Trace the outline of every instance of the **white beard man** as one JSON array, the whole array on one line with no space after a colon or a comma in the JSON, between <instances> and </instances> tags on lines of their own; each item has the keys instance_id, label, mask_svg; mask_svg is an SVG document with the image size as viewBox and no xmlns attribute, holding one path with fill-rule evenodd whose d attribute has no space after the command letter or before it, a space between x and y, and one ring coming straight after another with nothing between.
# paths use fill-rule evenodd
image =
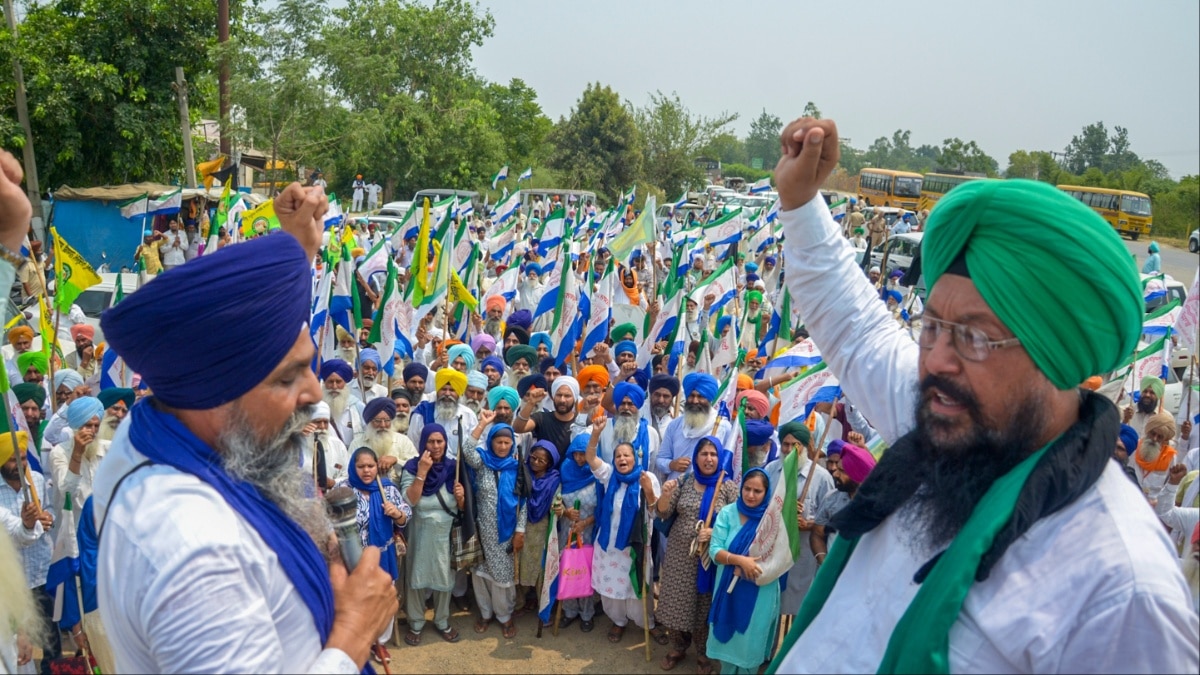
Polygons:
<instances>
[{"instance_id":1,"label":"white beard man","mask_svg":"<svg viewBox=\"0 0 1200 675\"><path fill-rule=\"evenodd\" d=\"M97 436L100 441L111 441L118 427L127 414L129 409L135 401L135 394L132 389L124 388L109 388L100 392L97 397L105 409Z\"/></svg>"},{"instance_id":2,"label":"white beard man","mask_svg":"<svg viewBox=\"0 0 1200 675\"><path fill-rule=\"evenodd\" d=\"M307 441L303 446L302 467L306 475L313 476L314 482L320 491L328 490L345 477L348 469L349 454L345 445L337 436L331 426L329 405L322 401L315 404L311 422L303 428Z\"/></svg>"},{"instance_id":3,"label":"white beard man","mask_svg":"<svg viewBox=\"0 0 1200 675\"><path fill-rule=\"evenodd\" d=\"M365 426L361 417L364 405L348 388L347 384L353 377L353 371L347 362L337 359L332 359L322 364L320 374L322 382L322 399L330 408L331 421L338 436L344 443L352 440L355 434Z\"/></svg>"},{"instance_id":4,"label":"white beard man","mask_svg":"<svg viewBox=\"0 0 1200 675\"><path fill-rule=\"evenodd\" d=\"M612 399L616 407L613 421L602 430L599 451L603 459L611 462L614 450L619 444L626 443L632 445L639 460L645 452L648 456L648 466L653 467L659 450L660 442L659 435L640 414L640 410L645 401L645 393L634 384L626 382L620 382L613 389ZM646 432L643 442L638 442L643 428Z\"/></svg>"},{"instance_id":5,"label":"white beard man","mask_svg":"<svg viewBox=\"0 0 1200 675\"><path fill-rule=\"evenodd\" d=\"M479 439L469 437L470 432L475 429L478 419L474 412L459 402L466 389L467 375L451 368L441 368L434 375L435 390L437 398L433 407L434 422L443 426L447 433L447 456L456 459L461 440L462 448L476 447ZM419 409L411 414L407 436L414 444L419 442L421 433L426 421ZM460 418L462 432L460 433Z\"/></svg>"},{"instance_id":6,"label":"white beard man","mask_svg":"<svg viewBox=\"0 0 1200 675\"><path fill-rule=\"evenodd\" d=\"M717 421L717 415L710 402L715 400L719 385L714 377L706 373L691 373L683 378L681 395L685 396L682 416L672 421L667 425L657 457L655 469L661 479L666 480L679 477L690 468L692 452L698 440L712 433L713 426ZM723 443L727 442L731 427L728 420L721 419L717 426L717 432L713 435Z\"/></svg>"},{"instance_id":7,"label":"white beard man","mask_svg":"<svg viewBox=\"0 0 1200 675\"><path fill-rule=\"evenodd\" d=\"M49 458L50 470L48 474L57 488L56 492L58 499L56 510L60 511L64 506L63 500L67 492L71 494L74 502L83 503L92 492L95 475L110 443L97 438L105 409L96 397L82 397L73 400L67 411L67 420L72 433L51 450ZM77 544L73 541L68 544L73 551L77 551Z\"/></svg>"}]
</instances>

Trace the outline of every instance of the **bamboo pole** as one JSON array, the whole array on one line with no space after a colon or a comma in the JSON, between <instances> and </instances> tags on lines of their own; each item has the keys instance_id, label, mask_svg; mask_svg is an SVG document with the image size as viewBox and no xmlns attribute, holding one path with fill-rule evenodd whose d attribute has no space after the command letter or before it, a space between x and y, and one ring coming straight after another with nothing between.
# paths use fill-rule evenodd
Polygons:
<instances>
[{"instance_id":1,"label":"bamboo pole","mask_svg":"<svg viewBox=\"0 0 1200 675\"><path fill-rule=\"evenodd\" d=\"M809 455L810 462L815 462L815 460L820 448L824 446L826 438L834 420L834 416L832 410L829 419L826 423L821 436L816 446L810 448ZM803 489L797 500L798 504L803 505L810 487L815 470L814 472L810 466ZM833 402L834 406L841 397L838 396Z\"/></svg>"}]
</instances>

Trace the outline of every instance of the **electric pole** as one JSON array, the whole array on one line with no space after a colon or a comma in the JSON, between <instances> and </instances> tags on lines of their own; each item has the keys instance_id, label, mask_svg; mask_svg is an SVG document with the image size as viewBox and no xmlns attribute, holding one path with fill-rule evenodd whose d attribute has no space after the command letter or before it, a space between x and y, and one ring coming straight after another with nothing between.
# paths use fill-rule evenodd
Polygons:
<instances>
[{"instance_id":1,"label":"electric pole","mask_svg":"<svg viewBox=\"0 0 1200 675\"><path fill-rule=\"evenodd\" d=\"M196 173L196 166L194 161L188 105L187 85L182 67L175 67L176 80L173 86L179 102L182 133L186 183L189 188L197 188Z\"/></svg>"},{"instance_id":2,"label":"electric pole","mask_svg":"<svg viewBox=\"0 0 1200 675\"><path fill-rule=\"evenodd\" d=\"M31 203L33 224L40 226L43 218L42 208L31 127L28 114L26 94L22 68L19 60L14 55L13 68L16 88L15 99L18 121L23 130L25 141L23 145L24 174L28 197ZM8 27L15 40L18 32L12 0L4 0L4 11Z\"/></svg>"},{"instance_id":3,"label":"electric pole","mask_svg":"<svg viewBox=\"0 0 1200 675\"><path fill-rule=\"evenodd\" d=\"M230 113L230 94L229 87L230 71L227 50L229 38L230 22L230 7L229 0L218 0L218 40L220 47L220 59L218 79L219 95L219 147L220 153L227 157L232 157L228 126L231 126Z\"/></svg>"}]
</instances>

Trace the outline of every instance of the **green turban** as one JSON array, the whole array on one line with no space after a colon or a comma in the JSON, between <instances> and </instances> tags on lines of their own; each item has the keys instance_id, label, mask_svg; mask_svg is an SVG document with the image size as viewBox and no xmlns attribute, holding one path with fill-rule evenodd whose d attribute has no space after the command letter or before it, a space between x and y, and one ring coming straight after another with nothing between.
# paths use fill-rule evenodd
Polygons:
<instances>
[{"instance_id":1,"label":"green turban","mask_svg":"<svg viewBox=\"0 0 1200 675\"><path fill-rule=\"evenodd\" d=\"M35 367L38 371L44 375L48 373L49 367L48 359L45 353L41 351L29 351L18 356L16 362L18 369L23 376L31 366Z\"/></svg>"},{"instance_id":2,"label":"green turban","mask_svg":"<svg viewBox=\"0 0 1200 675\"><path fill-rule=\"evenodd\" d=\"M504 349L504 359L507 366L512 367L517 360L524 360L532 369L538 362L537 354L535 348L527 345L519 344Z\"/></svg>"},{"instance_id":3,"label":"green turban","mask_svg":"<svg viewBox=\"0 0 1200 675\"><path fill-rule=\"evenodd\" d=\"M1146 376L1141 381L1139 387L1139 391L1144 391L1150 388L1155 394L1160 401L1164 396L1165 390L1165 386L1164 382L1161 378L1153 376Z\"/></svg>"},{"instance_id":4,"label":"green turban","mask_svg":"<svg viewBox=\"0 0 1200 675\"><path fill-rule=\"evenodd\" d=\"M1036 366L1061 390L1072 389L1093 374L1112 371L1132 354L1140 335L1144 306L1138 272L1114 228L1089 208L1049 184L1026 180L983 180L964 183L946 195L929 217L922 246L924 276L930 289L962 254L968 275L993 312L1016 335Z\"/></svg>"},{"instance_id":5,"label":"green turban","mask_svg":"<svg viewBox=\"0 0 1200 675\"><path fill-rule=\"evenodd\" d=\"M811 442L811 432L801 419L796 419L780 426L778 430L778 437L781 442L785 438L790 435L807 447Z\"/></svg>"},{"instance_id":6,"label":"green turban","mask_svg":"<svg viewBox=\"0 0 1200 675\"><path fill-rule=\"evenodd\" d=\"M763 293L757 290L754 290L747 293L746 300L747 298L747 303L752 302L757 302L761 305L763 298Z\"/></svg>"},{"instance_id":7,"label":"green turban","mask_svg":"<svg viewBox=\"0 0 1200 675\"><path fill-rule=\"evenodd\" d=\"M631 340L636 338L637 330L633 323L626 322L618 325L613 328L611 332L611 337L614 343L626 340Z\"/></svg>"},{"instance_id":8,"label":"green turban","mask_svg":"<svg viewBox=\"0 0 1200 675\"><path fill-rule=\"evenodd\" d=\"M13 386L12 390L20 405L32 400L40 407L44 406L46 401L47 395L44 387L36 383L27 383L23 382Z\"/></svg>"}]
</instances>

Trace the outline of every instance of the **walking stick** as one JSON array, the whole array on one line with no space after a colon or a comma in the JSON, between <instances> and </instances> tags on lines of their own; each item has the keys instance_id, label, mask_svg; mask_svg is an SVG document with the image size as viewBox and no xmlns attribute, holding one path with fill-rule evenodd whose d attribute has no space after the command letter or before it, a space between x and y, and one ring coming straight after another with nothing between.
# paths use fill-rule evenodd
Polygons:
<instances>
[{"instance_id":1,"label":"walking stick","mask_svg":"<svg viewBox=\"0 0 1200 675\"><path fill-rule=\"evenodd\" d=\"M642 589L643 623L646 661L651 662L650 631L649 624L651 620L651 616L648 610L648 601L649 589L646 576L644 572L644 560L643 560ZM645 502L645 497L644 492L640 495L639 504L639 518L642 520L643 540L640 544L643 548L643 557L644 559L644 552L647 542L645 519L645 514L647 506Z\"/></svg>"}]
</instances>

